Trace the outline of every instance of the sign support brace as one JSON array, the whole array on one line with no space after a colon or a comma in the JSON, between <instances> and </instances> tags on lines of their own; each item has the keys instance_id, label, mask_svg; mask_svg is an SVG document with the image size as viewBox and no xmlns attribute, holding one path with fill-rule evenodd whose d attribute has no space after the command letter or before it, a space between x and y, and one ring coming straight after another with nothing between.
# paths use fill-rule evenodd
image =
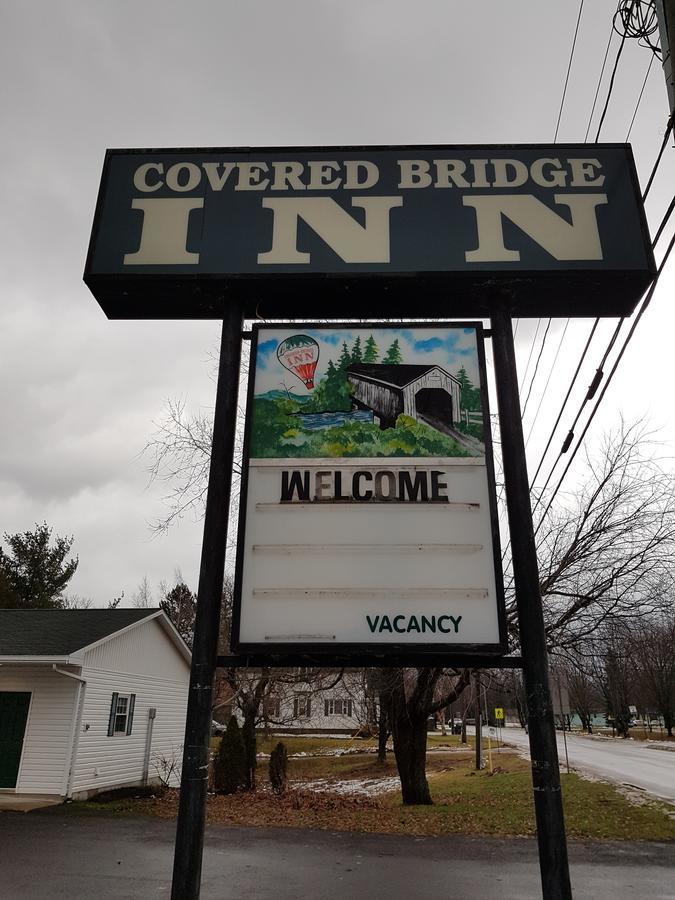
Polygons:
<instances>
[{"instance_id":1,"label":"sign support brace","mask_svg":"<svg viewBox=\"0 0 675 900\"><path fill-rule=\"evenodd\" d=\"M492 315L493 349L505 480L525 689L527 698L528 724L537 833L543 897L547 900L572 900L553 710L549 684L546 642L535 545L520 405L517 383L515 352L510 314L503 308Z\"/></svg>"},{"instance_id":2,"label":"sign support brace","mask_svg":"<svg viewBox=\"0 0 675 900\"><path fill-rule=\"evenodd\" d=\"M238 302L230 301L224 304L221 346L215 408L210 469L206 505L188 703L171 898L175 900L199 900L208 782L209 745L212 714L212 693L217 655L228 519L236 424L241 346L242 308Z\"/></svg>"}]
</instances>

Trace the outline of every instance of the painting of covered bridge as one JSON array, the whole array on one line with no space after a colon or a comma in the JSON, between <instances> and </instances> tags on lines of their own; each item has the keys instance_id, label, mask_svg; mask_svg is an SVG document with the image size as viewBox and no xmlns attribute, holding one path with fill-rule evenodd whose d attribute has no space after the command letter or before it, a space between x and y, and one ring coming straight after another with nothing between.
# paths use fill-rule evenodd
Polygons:
<instances>
[{"instance_id":1,"label":"painting of covered bridge","mask_svg":"<svg viewBox=\"0 0 675 900\"><path fill-rule=\"evenodd\" d=\"M438 365L393 364L351 364L347 369L352 399L357 408L372 410L382 429L394 427L397 417L402 413L441 430L452 429L459 422L460 412L461 382Z\"/></svg>"}]
</instances>

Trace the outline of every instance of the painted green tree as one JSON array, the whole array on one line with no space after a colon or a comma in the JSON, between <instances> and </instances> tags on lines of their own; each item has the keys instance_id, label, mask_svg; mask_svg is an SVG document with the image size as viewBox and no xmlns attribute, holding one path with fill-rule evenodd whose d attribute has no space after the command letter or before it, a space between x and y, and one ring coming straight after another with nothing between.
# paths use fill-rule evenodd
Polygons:
<instances>
[{"instance_id":1,"label":"painted green tree","mask_svg":"<svg viewBox=\"0 0 675 900\"><path fill-rule=\"evenodd\" d=\"M345 370L335 367L331 359L329 361L326 374L316 386L311 399L303 408L306 412L343 411L349 411L351 407L350 390Z\"/></svg>"},{"instance_id":2,"label":"painted green tree","mask_svg":"<svg viewBox=\"0 0 675 900\"><path fill-rule=\"evenodd\" d=\"M479 388L475 387L471 381L463 365L456 375L461 385L461 408L469 410L481 410L481 400Z\"/></svg>"},{"instance_id":3,"label":"painted green tree","mask_svg":"<svg viewBox=\"0 0 675 900\"><path fill-rule=\"evenodd\" d=\"M403 362L403 358L398 339L395 339L390 346L382 362L389 365L398 365Z\"/></svg>"},{"instance_id":4,"label":"painted green tree","mask_svg":"<svg viewBox=\"0 0 675 900\"><path fill-rule=\"evenodd\" d=\"M340 356L338 360L337 368L342 372L345 372L348 367L352 362L352 356L347 345L346 341L344 340Z\"/></svg>"},{"instance_id":5,"label":"painted green tree","mask_svg":"<svg viewBox=\"0 0 675 900\"><path fill-rule=\"evenodd\" d=\"M377 362L379 355L379 349L375 340L371 334L365 343L365 346L363 362L369 364L373 364Z\"/></svg>"},{"instance_id":6,"label":"painted green tree","mask_svg":"<svg viewBox=\"0 0 675 900\"><path fill-rule=\"evenodd\" d=\"M360 336L357 336L352 347L351 360L352 364L357 364L363 362L363 353L361 345L361 341Z\"/></svg>"}]
</instances>

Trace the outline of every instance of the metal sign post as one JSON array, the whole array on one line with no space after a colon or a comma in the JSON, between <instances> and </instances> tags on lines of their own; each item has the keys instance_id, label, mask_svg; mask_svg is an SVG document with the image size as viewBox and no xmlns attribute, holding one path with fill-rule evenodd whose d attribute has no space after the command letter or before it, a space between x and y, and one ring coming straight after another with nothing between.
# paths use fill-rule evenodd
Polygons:
<instances>
[{"instance_id":1,"label":"metal sign post","mask_svg":"<svg viewBox=\"0 0 675 900\"><path fill-rule=\"evenodd\" d=\"M513 560L513 566L527 708L535 811L543 896L547 900L568 900L572 897L569 872L553 709L549 684L546 642L533 526L519 396L517 387L515 351L510 316L506 310L492 315L493 352L502 446L504 475Z\"/></svg>"},{"instance_id":2,"label":"metal sign post","mask_svg":"<svg viewBox=\"0 0 675 900\"><path fill-rule=\"evenodd\" d=\"M171 896L173 900L199 900L209 766L209 748L212 714L212 688L216 664L220 617L236 423L241 346L242 310L238 303L224 304L220 360L216 396L210 468L205 516L187 715Z\"/></svg>"}]
</instances>

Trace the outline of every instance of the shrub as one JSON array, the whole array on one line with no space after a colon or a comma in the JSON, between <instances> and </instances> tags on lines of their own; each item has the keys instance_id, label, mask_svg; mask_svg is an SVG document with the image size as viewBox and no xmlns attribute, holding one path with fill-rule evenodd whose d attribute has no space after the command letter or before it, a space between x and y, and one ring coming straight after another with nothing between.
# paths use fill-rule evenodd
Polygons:
<instances>
[{"instance_id":1,"label":"shrub","mask_svg":"<svg viewBox=\"0 0 675 900\"><path fill-rule=\"evenodd\" d=\"M271 752L269 764L269 776L273 792L280 795L285 790L287 779L287 763L288 757L286 747L282 742L278 742L276 746Z\"/></svg>"},{"instance_id":2,"label":"shrub","mask_svg":"<svg viewBox=\"0 0 675 900\"><path fill-rule=\"evenodd\" d=\"M241 733L243 741L245 753L245 773L246 789L255 791L256 787L255 779L257 763L257 742L255 730L254 718L248 717L244 721Z\"/></svg>"},{"instance_id":3,"label":"shrub","mask_svg":"<svg viewBox=\"0 0 675 900\"><path fill-rule=\"evenodd\" d=\"M217 793L226 794L235 793L246 785L246 757L243 739L236 719L233 715L229 721L226 731L221 740L214 762L214 788Z\"/></svg>"}]
</instances>

